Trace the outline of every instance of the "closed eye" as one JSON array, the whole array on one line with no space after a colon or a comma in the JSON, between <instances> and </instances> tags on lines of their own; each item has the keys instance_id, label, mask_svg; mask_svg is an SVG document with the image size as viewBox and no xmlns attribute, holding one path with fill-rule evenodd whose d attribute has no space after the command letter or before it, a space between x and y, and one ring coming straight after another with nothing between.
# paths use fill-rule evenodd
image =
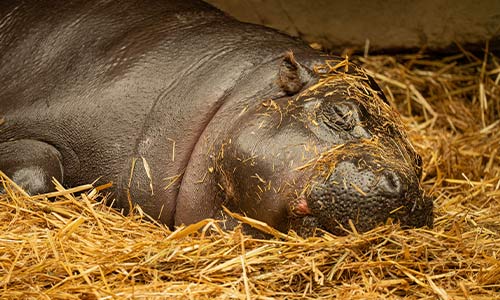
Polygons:
<instances>
[{"instance_id":1,"label":"closed eye","mask_svg":"<svg viewBox=\"0 0 500 300\"><path fill-rule=\"evenodd\" d=\"M334 130L351 131L355 127L356 123L356 117L349 105L343 104L336 105L329 105L323 108L321 114L325 125Z\"/></svg>"}]
</instances>

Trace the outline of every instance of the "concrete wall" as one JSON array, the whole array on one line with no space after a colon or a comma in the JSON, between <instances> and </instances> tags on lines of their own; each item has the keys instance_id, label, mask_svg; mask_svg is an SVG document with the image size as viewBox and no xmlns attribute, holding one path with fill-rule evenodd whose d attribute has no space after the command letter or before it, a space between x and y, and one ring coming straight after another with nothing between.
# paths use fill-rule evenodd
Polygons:
<instances>
[{"instance_id":1,"label":"concrete wall","mask_svg":"<svg viewBox=\"0 0 500 300\"><path fill-rule=\"evenodd\" d=\"M391 49L396 50L413 49L425 46L433 50L440 50L448 48L456 41L462 44L475 44L477 48L483 48L486 40L491 39L492 48L500 51L500 0L352 0L205 0L241 20L264 25L282 30L311 42L317 42L331 49L342 49L348 47L363 49L367 38L370 42L371 51Z\"/></svg>"}]
</instances>

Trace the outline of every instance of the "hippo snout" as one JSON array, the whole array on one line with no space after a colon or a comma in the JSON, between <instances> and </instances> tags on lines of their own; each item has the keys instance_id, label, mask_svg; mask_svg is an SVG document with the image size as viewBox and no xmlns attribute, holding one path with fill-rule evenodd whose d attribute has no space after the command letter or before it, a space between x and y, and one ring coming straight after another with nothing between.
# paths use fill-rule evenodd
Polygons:
<instances>
[{"instance_id":1,"label":"hippo snout","mask_svg":"<svg viewBox=\"0 0 500 300\"><path fill-rule=\"evenodd\" d=\"M344 229L350 229L349 220L351 220L358 231L364 232L386 222L390 218L399 223L404 227L418 227L427 226L432 227L432 210L433 206L432 199L424 196L417 174L409 168L393 166L384 166L380 164L372 164L363 158L339 161L327 179L314 185L307 199L307 205L311 213L326 230L335 234L346 234Z\"/></svg>"}]
</instances>

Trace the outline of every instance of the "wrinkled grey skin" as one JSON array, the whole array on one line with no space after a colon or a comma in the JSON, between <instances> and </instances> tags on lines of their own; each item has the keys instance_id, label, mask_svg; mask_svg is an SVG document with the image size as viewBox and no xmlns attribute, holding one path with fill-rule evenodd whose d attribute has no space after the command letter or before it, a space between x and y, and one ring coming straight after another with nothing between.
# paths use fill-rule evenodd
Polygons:
<instances>
[{"instance_id":1,"label":"wrinkled grey skin","mask_svg":"<svg viewBox=\"0 0 500 300\"><path fill-rule=\"evenodd\" d=\"M113 181L114 207L128 211L131 202L140 205L145 212L169 226L192 223L208 217L225 218L221 205L263 221L282 231L294 229L305 235L317 226L335 233L342 233L350 218L359 230L367 230L391 218L407 226L432 225L432 200L425 197L419 185L420 161L405 136L390 130L382 133L372 128L381 127L379 117L348 97L349 88L341 84L336 88L317 92L312 101L304 92L319 81L319 74L313 71L315 65L333 59L311 49L301 41L263 27L237 22L203 2L146 0L126 1L65 0L57 1L20 1L2 0L0 4L0 125L0 169L33 194L52 191L52 176L68 187L100 180L96 184ZM373 162L373 152L353 149L351 155L337 156L334 171L327 175L306 164L337 145L355 145L376 138L383 144L390 160ZM360 79L371 90L371 97L384 98L371 78ZM404 172L394 169L393 165L403 166Z\"/></svg>"}]
</instances>

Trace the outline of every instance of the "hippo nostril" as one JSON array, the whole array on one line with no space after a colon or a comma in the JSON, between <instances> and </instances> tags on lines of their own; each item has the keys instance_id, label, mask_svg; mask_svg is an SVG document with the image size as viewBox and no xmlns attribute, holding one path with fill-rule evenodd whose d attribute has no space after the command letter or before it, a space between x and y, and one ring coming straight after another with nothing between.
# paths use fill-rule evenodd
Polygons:
<instances>
[{"instance_id":1,"label":"hippo nostril","mask_svg":"<svg viewBox=\"0 0 500 300\"><path fill-rule=\"evenodd\" d=\"M380 185L385 191L386 192L393 195L400 195L403 191L404 187L401 179L399 175L394 172L390 171L384 173Z\"/></svg>"}]
</instances>

